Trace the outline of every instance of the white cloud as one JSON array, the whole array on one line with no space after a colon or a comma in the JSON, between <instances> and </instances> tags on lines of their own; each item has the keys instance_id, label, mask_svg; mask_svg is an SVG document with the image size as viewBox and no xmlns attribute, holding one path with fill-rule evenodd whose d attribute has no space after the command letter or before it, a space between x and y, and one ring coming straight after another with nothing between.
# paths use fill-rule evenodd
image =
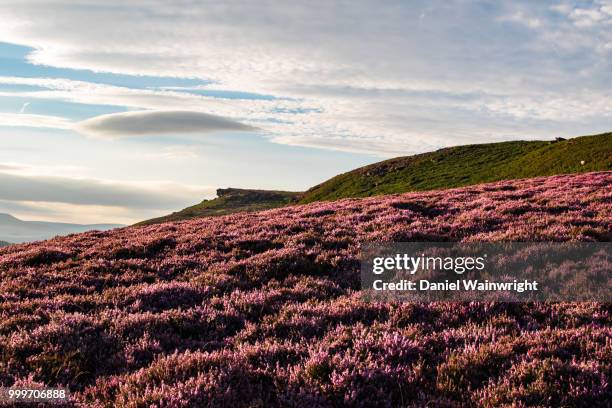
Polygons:
<instances>
[{"instance_id":1,"label":"white cloud","mask_svg":"<svg viewBox=\"0 0 612 408\"><path fill-rule=\"evenodd\" d=\"M543 24L541 20L532 16L527 15L524 11L520 10L512 14L503 16L498 19L500 21L506 21L521 24L532 29L540 28Z\"/></svg>"},{"instance_id":2,"label":"white cloud","mask_svg":"<svg viewBox=\"0 0 612 408\"><path fill-rule=\"evenodd\" d=\"M95 137L106 138L119 138L137 136L170 134L191 133L206 133L220 131L252 131L256 129L225 117L198 112L182 111L138 111L109 114L98 116L78 123L75 128L78 132Z\"/></svg>"},{"instance_id":3,"label":"white cloud","mask_svg":"<svg viewBox=\"0 0 612 408\"><path fill-rule=\"evenodd\" d=\"M565 3L561 3L557 4L550 5L550 9L558 13L566 15L570 13L573 9L572 5Z\"/></svg>"},{"instance_id":4,"label":"white cloud","mask_svg":"<svg viewBox=\"0 0 612 408\"><path fill-rule=\"evenodd\" d=\"M16 92L0 92L0 96L12 96L19 95L24 97L42 99L52 99L85 104L117 106L132 108L161 109L166 109L170 106L176 109L195 110L204 110L204 104L211 105L213 109L217 106L227 105L228 102L186 93L173 91L148 89L138 89L59 78L43 78L9 77L0 77L0 84L40 86L47 89L34 91Z\"/></svg>"},{"instance_id":5,"label":"white cloud","mask_svg":"<svg viewBox=\"0 0 612 408\"><path fill-rule=\"evenodd\" d=\"M574 22L578 27L591 27L596 25L600 22L607 18L607 13L601 11L597 8L586 9L584 8L576 8L569 13L569 16Z\"/></svg>"},{"instance_id":6,"label":"white cloud","mask_svg":"<svg viewBox=\"0 0 612 408\"><path fill-rule=\"evenodd\" d=\"M292 98L281 100L224 100L185 93L178 90L132 89L74 81L44 80L49 90L23 93L24 97L51 98L83 103L107 104L139 109L164 109L187 110L240 119L244 124L259 127L277 142L340 150L370 152L383 155L411 153L432 145L438 147L465 142L485 142L497 137L551 136L576 131L587 133L611 127L609 111L611 96L608 85L612 80L608 2L581 3L579 8L563 3L521 1L511 2L413 2L409 3L354 1L349 6L341 2L279 4L275 1L249 2L210 2L185 5L165 1L127 2L109 0L104 7L76 7L71 3L6 1L0 4L0 36L5 41L28 45L37 49L28 58L38 64L140 75L144 74L216 80L211 87L263 93Z\"/></svg>"},{"instance_id":7,"label":"white cloud","mask_svg":"<svg viewBox=\"0 0 612 408\"><path fill-rule=\"evenodd\" d=\"M40 115L20 113L0 113L0 126L11 126L30 127L43 128L66 129L71 129L73 124L70 120L60 117L44 115Z\"/></svg>"}]
</instances>

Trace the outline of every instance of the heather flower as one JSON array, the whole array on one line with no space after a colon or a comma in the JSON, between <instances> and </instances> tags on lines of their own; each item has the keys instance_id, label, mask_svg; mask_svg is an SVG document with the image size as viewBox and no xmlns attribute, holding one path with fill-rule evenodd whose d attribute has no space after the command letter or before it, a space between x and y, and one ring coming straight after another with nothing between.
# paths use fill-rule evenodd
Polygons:
<instances>
[{"instance_id":1,"label":"heather flower","mask_svg":"<svg viewBox=\"0 0 612 408\"><path fill-rule=\"evenodd\" d=\"M48 241L0 248L0 385L66 386L71 390L74 403L86 406L161 407L220 406L503 406L608 406L612 400L609 380L612 376L612 329L609 304L589 302L575 303L381 303L365 301L359 292L359 250L364 241L610 241L612 237L612 172L595 173L498 182L455 189L317 203L258 212L59 237ZM551 279L568 273L569 267L551 271ZM533 252L516 255L533 258Z\"/></svg>"}]
</instances>

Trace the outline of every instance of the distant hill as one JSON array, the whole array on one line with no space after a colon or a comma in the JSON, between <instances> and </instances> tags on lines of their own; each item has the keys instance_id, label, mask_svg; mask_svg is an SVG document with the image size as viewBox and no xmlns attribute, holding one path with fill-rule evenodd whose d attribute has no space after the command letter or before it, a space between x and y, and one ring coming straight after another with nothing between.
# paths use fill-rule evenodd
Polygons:
<instances>
[{"instance_id":1,"label":"distant hill","mask_svg":"<svg viewBox=\"0 0 612 408\"><path fill-rule=\"evenodd\" d=\"M0 241L0 247L2 247L6 246L11 245L11 243L4 241Z\"/></svg>"},{"instance_id":2,"label":"distant hill","mask_svg":"<svg viewBox=\"0 0 612 408\"><path fill-rule=\"evenodd\" d=\"M598 135L578 137L566 140L548 141L519 141L451 147L432 152L412 156L400 157L369 165L337 176L306 191L300 199L300 203L335 200L343 198L372 196L377 195L458 187L486 182L561 174L578 173L612 169L612 132Z\"/></svg>"},{"instance_id":3,"label":"distant hill","mask_svg":"<svg viewBox=\"0 0 612 408\"><path fill-rule=\"evenodd\" d=\"M93 224L89 225L62 223L35 221L24 221L8 214L0 214L0 240L15 243L20 243L48 239L55 236L87 231L92 230L107 230L122 227L122 225L116 224Z\"/></svg>"},{"instance_id":4,"label":"distant hill","mask_svg":"<svg viewBox=\"0 0 612 408\"><path fill-rule=\"evenodd\" d=\"M217 189L217 198L210 200L205 200L200 203L169 215L141 222L136 225L146 225L170 221L176 221L207 216L216 216L225 215L238 212L249 212L263 210L285 206L297 201L301 193L293 192L227 188L227 189Z\"/></svg>"}]
</instances>

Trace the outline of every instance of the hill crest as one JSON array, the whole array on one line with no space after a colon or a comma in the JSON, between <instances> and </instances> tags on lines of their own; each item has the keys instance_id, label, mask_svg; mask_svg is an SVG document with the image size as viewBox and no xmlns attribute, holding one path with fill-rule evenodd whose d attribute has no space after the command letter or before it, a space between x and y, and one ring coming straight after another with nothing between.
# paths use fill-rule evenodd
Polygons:
<instances>
[{"instance_id":1,"label":"hill crest","mask_svg":"<svg viewBox=\"0 0 612 408\"><path fill-rule=\"evenodd\" d=\"M300 193L283 191L264 190L233 188L221 188L217 190L217 197L210 200L204 200L200 203L168 215L141 222L135 225L148 225L162 222L183 220L200 217L225 215L238 212L250 212L263 210L286 206L296 202L299 198Z\"/></svg>"},{"instance_id":2,"label":"hill crest","mask_svg":"<svg viewBox=\"0 0 612 408\"><path fill-rule=\"evenodd\" d=\"M394 158L359 168L336 176L307 190L300 198L300 203L335 200L343 198L360 197L408 192L451 188L496 181L565 174L612 170L612 132L598 135L577 137L570 139L557 138L551 141L513 141L497 143L467 145L445 148L432 152Z\"/></svg>"},{"instance_id":3,"label":"hill crest","mask_svg":"<svg viewBox=\"0 0 612 408\"><path fill-rule=\"evenodd\" d=\"M586 136L569 139L558 138L551 141L517 141L449 147L432 152L394 158L369 165L338 175L301 193L293 192L229 188L216 190L218 197L165 216L141 222L136 225L147 225L169 221L177 221L199 217L225 215L238 212L249 212L286 206L297 203L304 204L319 201L331 201L345 198L366 197L380 195L453 188L489 182L542 176L612 170L612 132L598 135Z\"/></svg>"}]
</instances>

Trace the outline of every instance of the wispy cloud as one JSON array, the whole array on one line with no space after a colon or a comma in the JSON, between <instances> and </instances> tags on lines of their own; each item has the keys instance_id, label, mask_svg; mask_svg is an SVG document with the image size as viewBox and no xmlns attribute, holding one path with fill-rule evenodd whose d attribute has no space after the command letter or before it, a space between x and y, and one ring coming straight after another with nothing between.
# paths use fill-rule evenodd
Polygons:
<instances>
[{"instance_id":1,"label":"wispy cloud","mask_svg":"<svg viewBox=\"0 0 612 408\"><path fill-rule=\"evenodd\" d=\"M192 111L240 119L242 124L260 127L274 141L297 145L386 155L419 152L426 146L444 146L466 142L484 142L497 138L537 137L601 131L611 127L612 92L607 85L612 81L610 2L601 0L585 2L480 1L414 2L409 3L353 1L349 9L340 2L329 1L323 6L302 1L283 6L271 0L253 4L237 0L230 6L193 5L187 14L181 5L155 0L145 3L128 3L110 0L104 8L76 7L68 3L7 1L0 5L0 18L8 23L0 28L0 36L6 41L25 44L36 50L27 57L35 64L135 75L199 78L211 86L241 92L252 92L279 97L271 100L233 100L190 93L185 89L138 89L45 78L47 90L22 93L24 97L50 98L150 110L171 109ZM41 79L32 79L32 85L44 86Z\"/></svg>"},{"instance_id":2,"label":"wispy cloud","mask_svg":"<svg viewBox=\"0 0 612 408\"><path fill-rule=\"evenodd\" d=\"M33 168L8 164L0 164L0 210L19 210L18 214L24 214L27 210L40 209L44 207L68 209L68 208L79 209L69 219L77 219L96 222L101 221L124 222L128 220L132 222L173 211L215 195L215 189L207 186L198 186L162 181L149 181L145 182L108 180L45 175ZM112 214L121 216L118 218L111 218ZM49 213L47 219L52 219L53 214Z\"/></svg>"},{"instance_id":3,"label":"wispy cloud","mask_svg":"<svg viewBox=\"0 0 612 408\"><path fill-rule=\"evenodd\" d=\"M189 186L165 182L149 182L143 183L131 182L108 181L93 179L84 179L64 177L40 176L21 176L0 171L0 184L4 188L0 189L0 199L15 201L38 201L88 205L95 205L118 206L145 209L172 209L196 201L202 197L210 196L214 189L203 187Z\"/></svg>"},{"instance_id":4,"label":"wispy cloud","mask_svg":"<svg viewBox=\"0 0 612 408\"><path fill-rule=\"evenodd\" d=\"M73 123L68 119L61 117L45 115L41 115L21 113L0 113L0 126L9 126L30 127L43 128L66 129L70 129L73 127Z\"/></svg>"},{"instance_id":5,"label":"wispy cloud","mask_svg":"<svg viewBox=\"0 0 612 408\"><path fill-rule=\"evenodd\" d=\"M191 133L206 133L218 131L252 131L257 129L253 127L228 118L199 112L181 111L136 111L103 115L78 123L75 129L81 133L95 137L108 138L117 138L152 135Z\"/></svg>"}]
</instances>

